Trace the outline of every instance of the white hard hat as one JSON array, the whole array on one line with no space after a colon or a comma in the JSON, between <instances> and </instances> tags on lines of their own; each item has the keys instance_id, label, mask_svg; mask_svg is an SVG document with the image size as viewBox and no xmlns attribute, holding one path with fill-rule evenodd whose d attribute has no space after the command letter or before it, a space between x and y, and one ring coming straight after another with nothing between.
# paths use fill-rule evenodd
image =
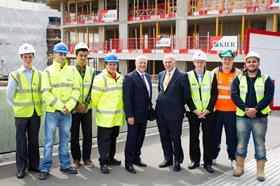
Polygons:
<instances>
[{"instance_id":1,"label":"white hard hat","mask_svg":"<svg viewBox=\"0 0 280 186\"><path fill-rule=\"evenodd\" d=\"M75 52L80 49L84 49L89 50L89 49L86 43L82 42L81 42L77 44L76 43L75 50L74 48Z\"/></svg>"},{"instance_id":2,"label":"white hard hat","mask_svg":"<svg viewBox=\"0 0 280 186\"><path fill-rule=\"evenodd\" d=\"M193 55L193 61L199 60L203 60L206 61L207 59L206 53L201 50L196 51Z\"/></svg>"},{"instance_id":3,"label":"white hard hat","mask_svg":"<svg viewBox=\"0 0 280 186\"><path fill-rule=\"evenodd\" d=\"M247 58L254 57L259 59L260 61L260 57L258 53L253 51L251 51L246 55L245 60L247 60Z\"/></svg>"},{"instance_id":4,"label":"white hard hat","mask_svg":"<svg viewBox=\"0 0 280 186\"><path fill-rule=\"evenodd\" d=\"M35 50L33 46L31 44L27 43L23 43L19 48L18 53L20 55L31 53L35 54Z\"/></svg>"}]
</instances>

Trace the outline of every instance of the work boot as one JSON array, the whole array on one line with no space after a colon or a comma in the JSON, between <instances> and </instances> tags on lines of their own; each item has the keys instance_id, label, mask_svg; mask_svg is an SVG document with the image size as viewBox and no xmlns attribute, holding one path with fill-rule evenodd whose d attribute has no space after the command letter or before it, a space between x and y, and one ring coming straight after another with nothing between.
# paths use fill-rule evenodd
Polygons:
<instances>
[{"instance_id":1,"label":"work boot","mask_svg":"<svg viewBox=\"0 0 280 186\"><path fill-rule=\"evenodd\" d=\"M265 181L264 166L265 168L265 160L257 160L257 180L261 182Z\"/></svg>"},{"instance_id":2,"label":"work boot","mask_svg":"<svg viewBox=\"0 0 280 186\"><path fill-rule=\"evenodd\" d=\"M245 159L244 158L240 156L236 156L236 167L234 171L234 174L232 174L236 177L240 177L244 172L244 163Z\"/></svg>"}]
</instances>

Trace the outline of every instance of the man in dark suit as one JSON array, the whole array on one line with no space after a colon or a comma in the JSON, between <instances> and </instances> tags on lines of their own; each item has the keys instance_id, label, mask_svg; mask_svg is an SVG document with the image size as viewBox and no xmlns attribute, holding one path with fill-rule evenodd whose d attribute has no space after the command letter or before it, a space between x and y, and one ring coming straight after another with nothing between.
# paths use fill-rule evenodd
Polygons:
<instances>
[{"instance_id":1,"label":"man in dark suit","mask_svg":"<svg viewBox=\"0 0 280 186\"><path fill-rule=\"evenodd\" d=\"M157 123L159 130L161 142L164 154L164 161L158 166L161 168L167 167L173 165L173 155L174 157L175 164L173 170L177 172L181 170L180 164L182 163L184 158L183 151L181 143L182 123L185 111L185 105L188 95L188 80L186 75L178 70L175 66L176 60L174 54L167 54L163 60L163 64L166 70L159 73L159 78L158 89L159 93L156 104Z\"/></svg>"},{"instance_id":2,"label":"man in dark suit","mask_svg":"<svg viewBox=\"0 0 280 186\"><path fill-rule=\"evenodd\" d=\"M136 58L135 65L136 69L130 73L125 76L123 84L123 94L124 108L128 125L127 137L125 149L125 169L129 172L135 175L136 171L133 165L134 164L141 167L146 167L147 165L142 161L140 157L141 153L141 147L142 147L145 135L148 117L149 108L152 106L151 100L152 92L152 87L150 75L145 72L147 68L147 64L148 60L146 56L141 55Z\"/></svg>"}]
</instances>

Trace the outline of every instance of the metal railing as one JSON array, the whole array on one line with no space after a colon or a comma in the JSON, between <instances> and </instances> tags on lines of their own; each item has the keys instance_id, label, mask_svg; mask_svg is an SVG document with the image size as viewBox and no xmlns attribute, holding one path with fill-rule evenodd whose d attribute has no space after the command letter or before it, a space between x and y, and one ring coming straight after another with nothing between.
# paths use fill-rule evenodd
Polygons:
<instances>
[{"instance_id":1,"label":"metal railing","mask_svg":"<svg viewBox=\"0 0 280 186\"><path fill-rule=\"evenodd\" d=\"M189 0L189 15L194 15L196 11L197 12L201 12L203 14L207 14L207 11L220 11L224 14L225 13L234 13L234 11L232 10L239 9L245 9L249 12L264 11L270 10L272 2L272 0Z\"/></svg>"},{"instance_id":2,"label":"metal railing","mask_svg":"<svg viewBox=\"0 0 280 186\"><path fill-rule=\"evenodd\" d=\"M90 51L95 52L99 50L104 50L109 51L114 50L133 49L131 50L144 49L152 50L163 49L171 50L180 49L185 49L189 50L194 49L200 49L210 53L215 41L213 40L217 37L213 36L202 36L197 35L193 36L189 36L182 38L178 38L171 36L172 37L156 38L149 38L145 37L139 38L128 38L127 40L117 39L112 39L102 42L89 42ZM245 40L246 36L242 36L238 35L237 38L237 47L236 45L237 50L241 51L245 49ZM73 53L76 42L70 42L69 47L70 53Z\"/></svg>"}]
</instances>

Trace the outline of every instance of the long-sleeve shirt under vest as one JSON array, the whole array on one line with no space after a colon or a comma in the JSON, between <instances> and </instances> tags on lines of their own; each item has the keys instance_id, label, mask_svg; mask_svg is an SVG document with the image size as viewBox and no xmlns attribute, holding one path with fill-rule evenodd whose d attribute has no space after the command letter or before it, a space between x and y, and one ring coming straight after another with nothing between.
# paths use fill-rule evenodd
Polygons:
<instances>
[{"instance_id":1,"label":"long-sleeve shirt under vest","mask_svg":"<svg viewBox=\"0 0 280 186\"><path fill-rule=\"evenodd\" d=\"M213 112L218 95L217 82L216 78L216 74L214 74L213 80L211 88L211 97L209 101L208 105L206 109L211 112ZM191 112L197 109L196 108L196 107L192 99L191 97L190 100L189 98L187 104ZM194 72L198 82L199 82L198 77L198 75L194 69ZM200 95L201 98L201 89L199 89ZM188 80L189 86L190 87L191 87L190 83ZM205 72L205 70L203 74L204 76Z\"/></svg>"},{"instance_id":2,"label":"long-sleeve shirt under vest","mask_svg":"<svg viewBox=\"0 0 280 186\"><path fill-rule=\"evenodd\" d=\"M262 75L260 70L258 70L256 77L252 78L248 76L247 70L246 69L243 73L243 74L246 78L248 87L248 92L247 92L245 101L244 103L240 97L240 91L239 86L240 82L238 77L235 78L232 84L232 90L231 97L236 105L242 110L245 111L246 108L254 108L258 111L257 112L256 116L260 118L267 117L267 114L265 115L262 114L261 111L270 104L273 99L274 93L274 85L270 77L269 76L265 82L264 97L259 103L257 103L256 94L254 86L257 77L261 77ZM248 117L245 114L244 117Z\"/></svg>"}]
</instances>

